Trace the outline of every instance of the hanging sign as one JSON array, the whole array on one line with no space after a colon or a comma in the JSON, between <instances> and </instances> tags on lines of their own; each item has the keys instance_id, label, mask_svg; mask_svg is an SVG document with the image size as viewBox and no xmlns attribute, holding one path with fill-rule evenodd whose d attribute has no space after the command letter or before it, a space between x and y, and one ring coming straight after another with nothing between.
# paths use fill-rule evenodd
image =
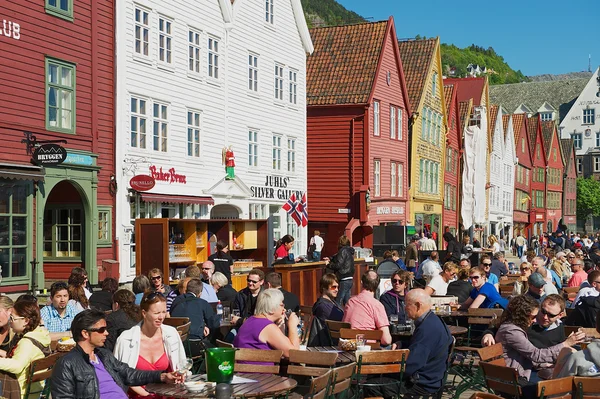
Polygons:
<instances>
[{"instance_id":1,"label":"hanging sign","mask_svg":"<svg viewBox=\"0 0 600 399\"><path fill-rule=\"evenodd\" d=\"M57 165L63 163L67 157L67 152L65 148L57 144L43 144L35 149L33 153L33 162L40 166Z\"/></svg>"},{"instance_id":2,"label":"hanging sign","mask_svg":"<svg viewBox=\"0 0 600 399\"><path fill-rule=\"evenodd\" d=\"M149 191L156 185L156 181L153 176L145 175L136 175L130 179L129 183L132 189L139 191Z\"/></svg>"}]
</instances>

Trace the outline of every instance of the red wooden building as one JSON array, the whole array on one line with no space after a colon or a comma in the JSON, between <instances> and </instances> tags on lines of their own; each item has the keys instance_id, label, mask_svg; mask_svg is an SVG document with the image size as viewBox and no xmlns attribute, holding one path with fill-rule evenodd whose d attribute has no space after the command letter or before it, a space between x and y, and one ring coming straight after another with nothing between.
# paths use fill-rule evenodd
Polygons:
<instances>
[{"instance_id":1,"label":"red wooden building","mask_svg":"<svg viewBox=\"0 0 600 399\"><path fill-rule=\"evenodd\" d=\"M569 232L576 232L577 228L576 206L577 194L577 186L576 181L577 177L576 158L573 139L561 139L560 141L565 162L565 168L563 190L563 222L568 228Z\"/></svg>"},{"instance_id":2,"label":"red wooden building","mask_svg":"<svg viewBox=\"0 0 600 399\"><path fill-rule=\"evenodd\" d=\"M72 268L78 265L86 268L91 282L96 283L102 260L115 259L114 246L113 195L116 187L109 184L114 177L114 2L106 0L87 0L72 2L14 0L3 3L4 33L0 38L2 53L0 65L5 95L0 114L0 133L3 139L0 145L0 262L3 277L1 291L22 291L33 281L41 289L46 279L63 279L68 277ZM37 147L34 142L63 141L59 143L67 152L62 164L42 167L33 164L31 151Z\"/></svg>"},{"instance_id":3,"label":"red wooden building","mask_svg":"<svg viewBox=\"0 0 600 399\"><path fill-rule=\"evenodd\" d=\"M523 237L530 238L531 234L531 229L530 210L532 201L531 184L533 164L530 136L527 132L527 119L525 114L513 114L513 128L515 140L515 153L518 163L515 169L515 188L513 218L514 229L512 237L516 237L520 233Z\"/></svg>"},{"instance_id":4,"label":"red wooden building","mask_svg":"<svg viewBox=\"0 0 600 399\"><path fill-rule=\"evenodd\" d=\"M542 233L547 231L546 220L547 220L546 207L546 175L547 157L541 133L541 122L538 115L528 118L527 123L528 133L530 137L532 152L533 167L532 174L531 208L533 223L532 229L535 236L541 236Z\"/></svg>"},{"instance_id":5,"label":"red wooden building","mask_svg":"<svg viewBox=\"0 0 600 399\"><path fill-rule=\"evenodd\" d=\"M444 208L442 218L444 225L444 231L450 231L454 236L459 230L460 199L461 175L460 160L462 152L462 131L463 127L460 118L460 110L457 96L457 92L454 85L445 85L444 90L446 110L448 120L447 124L448 128L446 142L446 157L444 179Z\"/></svg>"},{"instance_id":6,"label":"red wooden building","mask_svg":"<svg viewBox=\"0 0 600 399\"><path fill-rule=\"evenodd\" d=\"M546 151L547 162L546 177L546 214L547 230L552 233L557 227L559 222L562 217L563 174L565 164L559 137L555 121L541 121L541 128L542 137Z\"/></svg>"},{"instance_id":7,"label":"red wooden building","mask_svg":"<svg viewBox=\"0 0 600 399\"><path fill-rule=\"evenodd\" d=\"M397 43L393 17L387 21L343 26L311 29L311 35L315 49L307 59L307 154L308 196L310 200L310 217L309 230L319 229L325 241L324 256L337 252L337 239L345 233L356 246L372 247L373 226L389 224L405 224L408 211L408 123L411 113Z\"/></svg>"}]
</instances>

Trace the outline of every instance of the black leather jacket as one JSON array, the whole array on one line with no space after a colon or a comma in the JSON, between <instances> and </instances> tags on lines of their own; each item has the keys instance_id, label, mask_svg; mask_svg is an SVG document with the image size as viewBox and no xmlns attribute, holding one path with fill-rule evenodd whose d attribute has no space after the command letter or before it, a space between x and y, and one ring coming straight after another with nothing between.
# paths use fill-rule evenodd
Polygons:
<instances>
[{"instance_id":1,"label":"black leather jacket","mask_svg":"<svg viewBox=\"0 0 600 399\"><path fill-rule=\"evenodd\" d=\"M53 370L51 391L52 399L96 399L100 398L98 382L94 366L90 363L89 356L77 344L69 353L58 360ZM131 368L126 364L117 360L111 352L102 348L95 350L96 357L101 360L106 370L114 380L125 392L128 386L138 386L160 381L161 371L144 371Z\"/></svg>"},{"instance_id":2,"label":"black leather jacket","mask_svg":"<svg viewBox=\"0 0 600 399\"><path fill-rule=\"evenodd\" d=\"M354 248L348 246L344 246L339 249L338 253L334 255L328 267L333 270L338 278L340 280L347 277L352 277L355 271L354 264Z\"/></svg>"}]
</instances>

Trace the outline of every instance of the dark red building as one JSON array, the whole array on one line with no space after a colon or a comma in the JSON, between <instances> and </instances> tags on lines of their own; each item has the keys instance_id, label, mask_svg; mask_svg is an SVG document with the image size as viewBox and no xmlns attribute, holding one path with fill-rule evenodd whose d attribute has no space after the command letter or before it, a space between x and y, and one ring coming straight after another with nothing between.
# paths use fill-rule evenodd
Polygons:
<instances>
[{"instance_id":1,"label":"dark red building","mask_svg":"<svg viewBox=\"0 0 600 399\"><path fill-rule=\"evenodd\" d=\"M97 281L99 268L103 260L115 259L114 245L113 196L115 187L110 184L114 176L114 2L106 0L66 2L16 0L3 3L4 33L0 38L2 53L0 68L6 93L0 113L0 133L3 139L0 148L0 262L3 278L0 292L26 290L32 282L41 288L46 279L65 279L74 266L84 266L92 283ZM33 164L31 151L45 141L56 142L66 150L63 163L57 165L39 166Z\"/></svg>"},{"instance_id":2,"label":"dark red building","mask_svg":"<svg viewBox=\"0 0 600 399\"><path fill-rule=\"evenodd\" d=\"M563 192L563 222L568 228L569 232L576 232L577 228L577 218L576 214L577 208L576 204L577 198L577 185L576 180L577 178L576 159L573 139L561 139L560 141L565 162Z\"/></svg>"},{"instance_id":3,"label":"dark red building","mask_svg":"<svg viewBox=\"0 0 600 399\"><path fill-rule=\"evenodd\" d=\"M307 59L307 167L310 214L309 230L319 229L325 241L324 256L336 253L338 237L345 234L351 239L353 245L373 247L373 226L386 225L405 225L408 212L408 122L411 115L393 19L388 21L312 29L311 34L315 50Z\"/></svg>"},{"instance_id":4,"label":"dark red building","mask_svg":"<svg viewBox=\"0 0 600 399\"><path fill-rule=\"evenodd\" d=\"M533 167L532 171L531 212L532 227L533 235L540 236L542 233L547 231L546 220L547 220L546 209L546 175L547 157L541 133L541 123L538 115L528 118L527 123L528 133L530 137L532 152Z\"/></svg>"},{"instance_id":5,"label":"dark red building","mask_svg":"<svg viewBox=\"0 0 600 399\"><path fill-rule=\"evenodd\" d=\"M562 153L561 145L555 121L541 121L541 128L542 137L546 151L547 162L546 175L546 198L547 230L550 232L555 231L562 216L563 197L563 174L565 162Z\"/></svg>"},{"instance_id":6,"label":"dark red building","mask_svg":"<svg viewBox=\"0 0 600 399\"><path fill-rule=\"evenodd\" d=\"M456 236L459 227L460 201L461 195L460 191L461 183L461 165L462 132L463 126L461 125L459 104L457 97L457 92L454 85L444 85L445 102L448 121L448 129L446 143L446 157L444 179L444 206L442 218L444 225L444 231L449 231Z\"/></svg>"},{"instance_id":7,"label":"dark red building","mask_svg":"<svg viewBox=\"0 0 600 399\"><path fill-rule=\"evenodd\" d=\"M513 128L515 140L515 153L518 163L515 169L515 188L513 218L514 229L512 237L516 237L520 233L523 237L530 238L531 234L531 227L530 212L532 200L531 186L533 163L530 137L527 131L527 119L525 114L513 114Z\"/></svg>"}]
</instances>

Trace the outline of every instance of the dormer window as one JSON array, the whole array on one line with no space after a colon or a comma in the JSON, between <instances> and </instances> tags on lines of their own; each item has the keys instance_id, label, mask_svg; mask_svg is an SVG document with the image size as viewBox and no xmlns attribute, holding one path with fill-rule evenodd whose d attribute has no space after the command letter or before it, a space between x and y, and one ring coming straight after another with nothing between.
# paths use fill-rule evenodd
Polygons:
<instances>
[{"instance_id":1,"label":"dormer window","mask_svg":"<svg viewBox=\"0 0 600 399\"><path fill-rule=\"evenodd\" d=\"M542 112L540 113L541 121L552 121L553 119L553 112L551 111L547 112Z\"/></svg>"}]
</instances>

